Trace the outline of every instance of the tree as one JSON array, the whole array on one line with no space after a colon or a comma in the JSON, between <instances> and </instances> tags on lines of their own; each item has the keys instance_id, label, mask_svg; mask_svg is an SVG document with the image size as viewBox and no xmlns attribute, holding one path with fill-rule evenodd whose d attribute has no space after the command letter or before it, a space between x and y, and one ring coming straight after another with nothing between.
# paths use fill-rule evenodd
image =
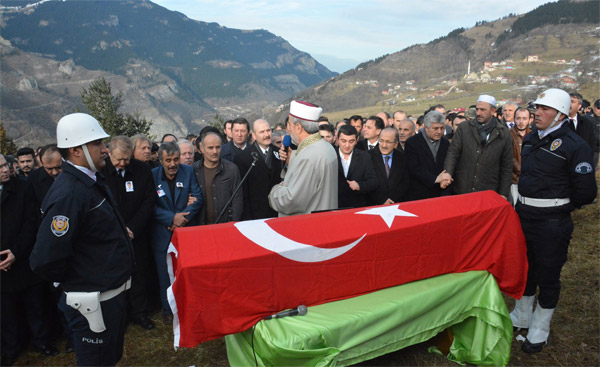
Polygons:
<instances>
[{"instance_id":1,"label":"tree","mask_svg":"<svg viewBox=\"0 0 600 367\"><path fill-rule=\"evenodd\" d=\"M7 136L6 131L2 122L0 122L0 153L4 155L7 155L16 154L17 149L16 145L13 140L9 137Z\"/></svg>"},{"instance_id":2,"label":"tree","mask_svg":"<svg viewBox=\"0 0 600 367\"><path fill-rule=\"evenodd\" d=\"M221 116L217 113L216 112L214 117L213 115L213 121L210 122L206 125L214 127L220 130L220 131L224 131L225 119L225 118Z\"/></svg>"},{"instance_id":3,"label":"tree","mask_svg":"<svg viewBox=\"0 0 600 367\"><path fill-rule=\"evenodd\" d=\"M139 133L148 135L152 122L145 119L137 111L134 115L118 112L122 104L123 93L119 92L116 96L112 94L111 84L102 77L96 80L89 85L88 89L83 88L81 94L82 102L92 116L96 118L109 136L124 135L131 136Z\"/></svg>"},{"instance_id":4,"label":"tree","mask_svg":"<svg viewBox=\"0 0 600 367\"><path fill-rule=\"evenodd\" d=\"M147 120L143 117L142 118L140 113L136 111L134 115L126 114L124 120L125 118L125 126L127 130L123 135L132 136L138 134L143 134L147 136L151 139L154 138L149 135L150 129L152 122Z\"/></svg>"}]
</instances>

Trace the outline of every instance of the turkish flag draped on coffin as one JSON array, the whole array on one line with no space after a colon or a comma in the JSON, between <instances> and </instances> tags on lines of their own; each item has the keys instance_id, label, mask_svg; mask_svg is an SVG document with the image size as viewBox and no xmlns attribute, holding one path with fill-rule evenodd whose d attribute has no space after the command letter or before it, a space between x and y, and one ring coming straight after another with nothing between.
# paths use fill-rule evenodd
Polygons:
<instances>
[{"instance_id":1,"label":"turkish flag draped on coffin","mask_svg":"<svg viewBox=\"0 0 600 367\"><path fill-rule=\"evenodd\" d=\"M170 290L175 316L175 346L192 347L205 341L245 330L263 317L302 304L308 306L356 296L377 290L447 273L486 270L493 274L501 290L513 298L520 298L524 290L527 271L526 247L518 216L508 201L491 191L380 206L278 218L177 229L172 237L171 258L174 281Z\"/></svg>"}]
</instances>

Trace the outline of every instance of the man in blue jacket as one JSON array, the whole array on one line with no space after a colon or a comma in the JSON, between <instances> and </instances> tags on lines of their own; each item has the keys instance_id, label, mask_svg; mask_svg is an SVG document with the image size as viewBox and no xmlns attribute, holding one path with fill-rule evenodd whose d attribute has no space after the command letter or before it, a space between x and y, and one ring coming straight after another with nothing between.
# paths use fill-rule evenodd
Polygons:
<instances>
[{"instance_id":1,"label":"man in blue jacket","mask_svg":"<svg viewBox=\"0 0 600 367\"><path fill-rule=\"evenodd\" d=\"M170 281L167 268L167 251L173 231L177 228L186 226L192 218L196 217L203 204L203 198L192 166L180 165L180 151L178 145L174 143L162 143L158 152L161 165L152 170L153 178L157 195L157 199L154 211L154 221L152 237L152 246L154 253L159 281L161 302L163 310L163 321L166 325L172 322L172 315L167 298L166 290L170 285Z\"/></svg>"}]
</instances>

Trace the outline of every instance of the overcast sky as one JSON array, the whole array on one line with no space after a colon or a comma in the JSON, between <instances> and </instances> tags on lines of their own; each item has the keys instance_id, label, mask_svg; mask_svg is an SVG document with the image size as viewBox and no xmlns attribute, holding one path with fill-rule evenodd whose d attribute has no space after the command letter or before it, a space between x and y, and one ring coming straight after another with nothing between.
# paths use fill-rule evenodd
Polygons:
<instances>
[{"instance_id":1,"label":"overcast sky","mask_svg":"<svg viewBox=\"0 0 600 367\"><path fill-rule=\"evenodd\" d=\"M399 51L408 46L419 43L425 43L442 36L459 27L471 27L479 20L495 20L511 13L522 14L550 1L538 0L480 0L476 1L454 0L360 0L305 0L301 1L231 0L152 0L157 4L182 13L192 19L208 22L215 22L230 28L245 29L264 29L284 38L296 48L309 53L332 71L342 72L364 61L376 58L382 55Z\"/></svg>"}]
</instances>

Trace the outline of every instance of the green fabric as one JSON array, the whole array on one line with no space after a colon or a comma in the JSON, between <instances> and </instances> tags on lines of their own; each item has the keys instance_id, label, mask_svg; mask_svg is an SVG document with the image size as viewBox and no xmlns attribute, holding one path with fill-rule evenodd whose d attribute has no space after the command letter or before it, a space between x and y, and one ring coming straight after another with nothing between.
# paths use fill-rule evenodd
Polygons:
<instances>
[{"instance_id":1,"label":"green fabric","mask_svg":"<svg viewBox=\"0 0 600 367\"><path fill-rule=\"evenodd\" d=\"M353 298L309 307L307 315L260 321L255 327L254 344L258 364L265 366L342 366L354 364L428 340L450 326L454 336L448 357L451 361L481 365L506 365L510 357L510 345L512 338L512 324L500 291L492 275L484 271L448 274L382 290ZM251 344L252 328L242 333L226 336L228 358L231 366L244 366L255 365Z\"/></svg>"}]
</instances>

